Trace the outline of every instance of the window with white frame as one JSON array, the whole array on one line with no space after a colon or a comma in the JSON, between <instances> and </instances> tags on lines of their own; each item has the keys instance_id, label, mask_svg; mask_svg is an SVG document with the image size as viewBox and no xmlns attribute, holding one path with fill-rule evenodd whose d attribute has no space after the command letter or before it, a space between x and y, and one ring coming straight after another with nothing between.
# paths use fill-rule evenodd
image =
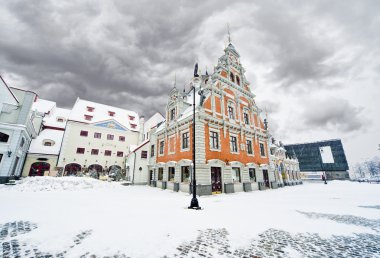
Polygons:
<instances>
[{"instance_id":1,"label":"window with white frame","mask_svg":"<svg viewBox=\"0 0 380 258\"><path fill-rule=\"evenodd\" d=\"M246 112L245 111L243 115L244 119L244 124L249 125L250 123L249 118L249 114Z\"/></svg>"},{"instance_id":2,"label":"window with white frame","mask_svg":"<svg viewBox=\"0 0 380 258\"><path fill-rule=\"evenodd\" d=\"M210 129L210 148L215 150L219 150L219 133L216 131L211 131Z\"/></svg>"},{"instance_id":3,"label":"window with white frame","mask_svg":"<svg viewBox=\"0 0 380 258\"><path fill-rule=\"evenodd\" d=\"M188 131L183 133L182 134L182 143L181 148L182 150L189 149L189 133Z\"/></svg>"},{"instance_id":4,"label":"window with white frame","mask_svg":"<svg viewBox=\"0 0 380 258\"><path fill-rule=\"evenodd\" d=\"M174 108L170 110L170 121L173 121L175 118L175 112L176 114L175 110L176 112L175 108Z\"/></svg>"},{"instance_id":5,"label":"window with white frame","mask_svg":"<svg viewBox=\"0 0 380 258\"><path fill-rule=\"evenodd\" d=\"M237 137L235 136L230 136L230 151L232 152L236 152L234 153L238 152L238 150Z\"/></svg>"},{"instance_id":6,"label":"window with white frame","mask_svg":"<svg viewBox=\"0 0 380 258\"><path fill-rule=\"evenodd\" d=\"M241 177L240 168L238 167L232 167L232 178L234 182L241 182Z\"/></svg>"},{"instance_id":7,"label":"window with white frame","mask_svg":"<svg viewBox=\"0 0 380 258\"><path fill-rule=\"evenodd\" d=\"M188 166L182 166L181 169L181 182L188 183L190 179L190 167Z\"/></svg>"},{"instance_id":8,"label":"window with white frame","mask_svg":"<svg viewBox=\"0 0 380 258\"><path fill-rule=\"evenodd\" d=\"M161 141L160 143L159 150L159 154L162 155L164 154L164 141Z\"/></svg>"},{"instance_id":9,"label":"window with white frame","mask_svg":"<svg viewBox=\"0 0 380 258\"><path fill-rule=\"evenodd\" d=\"M175 167L169 167L168 170L168 181L172 182L173 180L174 182L175 172Z\"/></svg>"},{"instance_id":10,"label":"window with white frame","mask_svg":"<svg viewBox=\"0 0 380 258\"><path fill-rule=\"evenodd\" d=\"M265 154L265 148L264 143L260 143L260 155L263 157L267 156Z\"/></svg>"},{"instance_id":11,"label":"window with white frame","mask_svg":"<svg viewBox=\"0 0 380 258\"><path fill-rule=\"evenodd\" d=\"M228 105L228 115L229 119L235 119L234 110L234 108L230 105L232 104Z\"/></svg>"},{"instance_id":12,"label":"window with white frame","mask_svg":"<svg viewBox=\"0 0 380 258\"><path fill-rule=\"evenodd\" d=\"M247 154L251 154L252 155L253 154L252 141L250 140L246 140L247 152Z\"/></svg>"},{"instance_id":13,"label":"window with white frame","mask_svg":"<svg viewBox=\"0 0 380 258\"><path fill-rule=\"evenodd\" d=\"M249 173L250 181L252 182L256 182L256 173L255 168L249 168Z\"/></svg>"}]
</instances>

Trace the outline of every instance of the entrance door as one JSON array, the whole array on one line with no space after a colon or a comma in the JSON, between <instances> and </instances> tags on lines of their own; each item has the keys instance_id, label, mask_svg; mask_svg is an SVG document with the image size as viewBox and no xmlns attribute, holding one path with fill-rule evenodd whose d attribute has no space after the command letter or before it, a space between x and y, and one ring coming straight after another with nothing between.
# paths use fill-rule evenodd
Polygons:
<instances>
[{"instance_id":1,"label":"entrance door","mask_svg":"<svg viewBox=\"0 0 380 258\"><path fill-rule=\"evenodd\" d=\"M212 192L213 194L217 194L222 192L221 168L219 167L211 167L211 174Z\"/></svg>"},{"instance_id":2,"label":"entrance door","mask_svg":"<svg viewBox=\"0 0 380 258\"><path fill-rule=\"evenodd\" d=\"M45 162L36 162L32 164L30 169L29 176L44 176L45 171L49 171L50 169L50 164Z\"/></svg>"},{"instance_id":3,"label":"entrance door","mask_svg":"<svg viewBox=\"0 0 380 258\"><path fill-rule=\"evenodd\" d=\"M269 179L268 172L267 170L263 170L263 175L265 186L268 188L270 188Z\"/></svg>"}]
</instances>

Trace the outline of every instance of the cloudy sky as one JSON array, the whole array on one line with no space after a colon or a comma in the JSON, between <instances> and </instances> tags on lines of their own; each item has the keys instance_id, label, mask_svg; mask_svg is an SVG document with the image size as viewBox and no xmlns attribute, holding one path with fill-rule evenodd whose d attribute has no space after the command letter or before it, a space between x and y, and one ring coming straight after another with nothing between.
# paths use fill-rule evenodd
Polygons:
<instances>
[{"instance_id":1,"label":"cloudy sky","mask_svg":"<svg viewBox=\"0 0 380 258\"><path fill-rule=\"evenodd\" d=\"M194 63L197 59L201 69L212 71L227 42L226 23L230 24L232 41L239 53L259 106L268 112L270 126L276 137L286 144L336 138L341 138L350 164L379 154L380 130L380 1L226 1L219 0L211 1L124 1L53 1L41 0L27 1L5 0L0 7L0 73L11 86L33 90L42 98L56 101L59 106L70 108L77 97L134 110L147 117L157 111L163 112L169 90L177 73L177 84L180 88L191 79Z\"/></svg>"}]
</instances>

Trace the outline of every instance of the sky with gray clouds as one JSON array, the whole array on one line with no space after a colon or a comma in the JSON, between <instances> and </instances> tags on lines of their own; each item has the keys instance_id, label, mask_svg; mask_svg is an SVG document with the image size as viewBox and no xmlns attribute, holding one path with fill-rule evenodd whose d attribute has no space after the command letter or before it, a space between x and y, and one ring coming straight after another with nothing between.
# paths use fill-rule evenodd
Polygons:
<instances>
[{"instance_id":1,"label":"sky with gray clouds","mask_svg":"<svg viewBox=\"0 0 380 258\"><path fill-rule=\"evenodd\" d=\"M199 61L200 70L212 72L227 42L226 23L230 24L232 42L240 54L242 63L259 107L267 110L270 126L276 137L286 143L294 143L336 138L341 138L350 164L379 155L380 127L380 1L355 0L329 1L228 1L221 0L203 1L146 1L142 0L126 1L57 1L38 0L30 1L4 0L0 7L0 73L11 86L33 90L42 98L56 101L59 106L71 108L77 97L137 111L147 117L157 111L163 112L176 73L178 87L185 85L191 78L195 60Z\"/></svg>"}]
</instances>

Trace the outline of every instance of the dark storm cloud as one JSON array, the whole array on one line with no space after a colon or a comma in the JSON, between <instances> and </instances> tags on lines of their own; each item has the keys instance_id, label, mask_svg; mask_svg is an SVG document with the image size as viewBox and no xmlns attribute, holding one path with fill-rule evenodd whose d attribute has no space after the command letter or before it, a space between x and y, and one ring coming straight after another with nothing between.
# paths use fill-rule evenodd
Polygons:
<instances>
[{"instance_id":1,"label":"dark storm cloud","mask_svg":"<svg viewBox=\"0 0 380 258\"><path fill-rule=\"evenodd\" d=\"M34 90L43 98L54 100L61 106L71 107L77 96L85 99L136 110L148 116L157 111L163 111L169 91L173 84L174 73L177 72L177 84L180 88L190 79L194 63L201 50L204 56L216 58L210 62L215 65L222 52L218 47L223 45L226 33L221 30L229 21L234 29L233 33L244 35L244 40L255 46L251 56L267 53L258 61L273 69L267 73L270 79L286 88L298 89L319 86L337 87L341 85L330 79L342 77L347 70L347 62L329 62L340 45L333 40L325 30L319 28L319 22L323 20L350 30L352 35L373 38L376 42L380 36L373 36L379 22L371 18L375 12L376 2L370 2L366 5L355 2L345 5L346 1L337 2L321 1L314 3L299 1L284 2L274 1L235 1L153 1L21 1L7 0L0 8L0 15L2 19L0 43L0 73L7 78L18 78L19 85L12 85ZM269 103L268 112L277 112L280 108L273 103ZM214 20L213 26L205 26L205 21ZM354 14L356 23L345 17ZM259 36L248 33L253 27ZM250 55L245 58L255 63Z\"/></svg>"},{"instance_id":2,"label":"dark storm cloud","mask_svg":"<svg viewBox=\"0 0 380 258\"><path fill-rule=\"evenodd\" d=\"M305 106L304 115L303 113L304 121L304 125L308 128L313 128L314 130L317 128L322 128L326 130L331 129L337 129L343 132L352 132L357 131L361 129L365 126L366 121L363 117L363 107L356 107L351 104L346 100L338 98L331 98L320 100L309 100Z\"/></svg>"}]
</instances>

